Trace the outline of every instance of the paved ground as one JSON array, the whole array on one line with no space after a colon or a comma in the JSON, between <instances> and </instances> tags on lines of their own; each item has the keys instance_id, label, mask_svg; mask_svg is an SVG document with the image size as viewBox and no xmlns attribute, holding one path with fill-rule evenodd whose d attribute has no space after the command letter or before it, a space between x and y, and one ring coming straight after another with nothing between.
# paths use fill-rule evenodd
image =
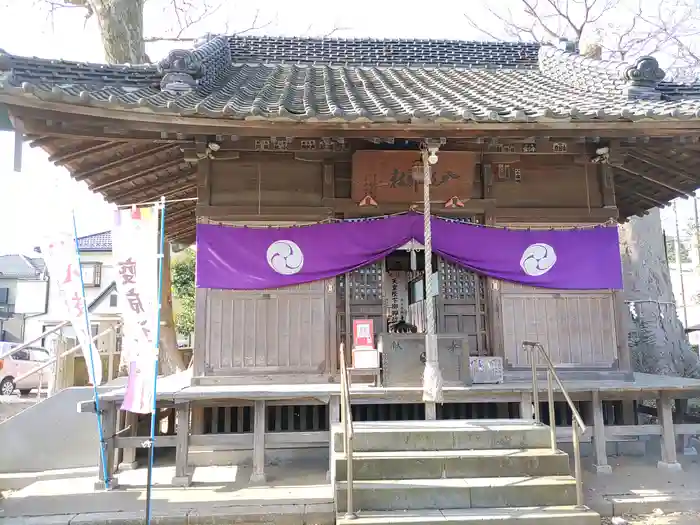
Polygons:
<instances>
[{"instance_id":1,"label":"paved ground","mask_svg":"<svg viewBox=\"0 0 700 525\"><path fill-rule=\"evenodd\" d=\"M0 423L5 420L11 417L37 402L35 391L28 395L30 396L22 397L17 393L10 396L0 396ZM44 394L42 394L43 399Z\"/></svg>"},{"instance_id":2,"label":"paved ground","mask_svg":"<svg viewBox=\"0 0 700 525\"><path fill-rule=\"evenodd\" d=\"M205 516L214 514L224 521L236 522L246 515L281 514L303 523L312 513L318 525L333 522L332 490L325 477L327 462L319 460L268 467L268 484L256 487L249 485L250 467L201 467L196 469L192 487L187 489L170 487L174 467L158 466L154 472L153 508L155 513L169 520L186 516L190 523L205 521ZM700 463L697 458L682 458L684 472L676 473L656 469L652 457L612 459L613 474L605 476L594 475L588 462L584 481L588 505L605 515L616 515L618 519L605 518L604 525L700 525L700 507ZM0 507L0 525L14 525L19 522L8 518L23 516L57 516L50 525L105 522L109 516L109 522L138 519L145 506L145 468L119 475L120 490L107 492L94 490L95 474L90 472L75 473L69 476L47 476L18 491L6 492Z\"/></svg>"},{"instance_id":3,"label":"paved ground","mask_svg":"<svg viewBox=\"0 0 700 525\"><path fill-rule=\"evenodd\" d=\"M326 479L327 461L307 461L301 464L268 466L268 482L263 486L251 486L248 481L252 469L245 467L202 467L195 469L192 488L182 489L169 486L174 472L174 467L155 467L154 472L154 488L152 494L154 516L171 525L206 523L211 524L212 520L225 523L258 521L262 516L285 516L284 524L299 525L306 523L329 525L335 523L332 490ZM120 489L107 492L94 490L95 475L86 474L59 477L49 476L20 490L3 492L5 499L0 502L0 525L26 525L28 516L44 516L40 522L44 525L55 525L109 523L138 523L143 521L146 495L145 486L145 468L119 474Z\"/></svg>"},{"instance_id":4,"label":"paved ground","mask_svg":"<svg viewBox=\"0 0 700 525\"><path fill-rule=\"evenodd\" d=\"M669 472L655 468L652 463L657 460L653 454L648 457L640 458L611 458L612 474L603 476L587 471L583 481L587 492L588 504L603 514L613 514L617 518L605 517L602 525L700 525L700 457L680 457L679 461L683 464L683 472Z\"/></svg>"}]
</instances>

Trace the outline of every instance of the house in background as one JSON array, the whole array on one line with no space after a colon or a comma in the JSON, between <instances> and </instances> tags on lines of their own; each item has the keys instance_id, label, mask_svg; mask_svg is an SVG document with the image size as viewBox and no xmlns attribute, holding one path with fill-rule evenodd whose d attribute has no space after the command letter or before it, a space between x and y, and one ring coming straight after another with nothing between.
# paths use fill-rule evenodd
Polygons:
<instances>
[{"instance_id":1,"label":"house in background","mask_svg":"<svg viewBox=\"0 0 700 525\"><path fill-rule=\"evenodd\" d=\"M25 340L26 322L34 316L43 314L47 311L48 291L48 281L44 261L40 258L32 258L17 254L0 256L0 341L11 342L21 342Z\"/></svg>"},{"instance_id":2,"label":"house in background","mask_svg":"<svg viewBox=\"0 0 700 525\"><path fill-rule=\"evenodd\" d=\"M80 250L82 275L85 287L86 303L90 306L92 335L95 336L120 322L121 316L119 312L115 281L117 270L112 251L112 240L110 230L79 238L78 242ZM66 320L65 307L62 302L56 286L49 286L47 313L27 319L25 330L24 341L30 341L46 331ZM117 377L119 369L119 360L121 344L120 335L113 330L97 340L96 345L102 355L103 376L107 381ZM87 365L79 351L65 364L68 377L74 377L75 386L88 385ZM41 346L53 350L58 339L62 337L70 348L78 344L76 336L71 326L67 326L57 333L48 335L41 340ZM54 278L49 274L49 283Z\"/></svg>"}]
</instances>

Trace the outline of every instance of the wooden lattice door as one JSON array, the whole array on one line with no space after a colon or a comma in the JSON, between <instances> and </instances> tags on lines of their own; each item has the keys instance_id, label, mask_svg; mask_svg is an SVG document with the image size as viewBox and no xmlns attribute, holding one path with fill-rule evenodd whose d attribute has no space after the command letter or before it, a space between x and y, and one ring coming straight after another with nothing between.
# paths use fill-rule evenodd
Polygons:
<instances>
[{"instance_id":1,"label":"wooden lattice door","mask_svg":"<svg viewBox=\"0 0 700 525\"><path fill-rule=\"evenodd\" d=\"M365 266L338 278L338 304L337 302L339 342L344 341L348 347L352 347L352 323L354 319L373 319L375 334L385 331L383 324L383 286L384 260ZM345 354L349 359L350 351Z\"/></svg>"},{"instance_id":2,"label":"wooden lattice door","mask_svg":"<svg viewBox=\"0 0 700 525\"><path fill-rule=\"evenodd\" d=\"M468 338L470 355L489 355L488 344L486 296L486 279L471 271L439 257L438 266L440 294L436 297L437 319L437 332L442 333L454 333L465 334Z\"/></svg>"}]
</instances>

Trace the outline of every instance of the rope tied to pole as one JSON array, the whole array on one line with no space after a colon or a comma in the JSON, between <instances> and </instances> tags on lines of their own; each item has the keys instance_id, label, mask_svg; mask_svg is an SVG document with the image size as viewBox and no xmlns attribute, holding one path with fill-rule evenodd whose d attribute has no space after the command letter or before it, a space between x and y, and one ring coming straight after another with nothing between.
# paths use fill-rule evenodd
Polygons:
<instances>
[{"instance_id":1,"label":"rope tied to pole","mask_svg":"<svg viewBox=\"0 0 700 525\"><path fill-rule=\"evenodd\" d=\"M432 246L431 223L430 195L431 173L431 167L428 159L429 155L427 148L423 148L422 153L424 184L424 207L423 211L424 225L424 246L425 266L424 275L426 296L425 300L426 352L426 358L423 376L423 400L426 402L443 403L443 380L438 361L437 350L437 341L435 333L435 317L432 272Z\"/></svg>"}]
</instances>

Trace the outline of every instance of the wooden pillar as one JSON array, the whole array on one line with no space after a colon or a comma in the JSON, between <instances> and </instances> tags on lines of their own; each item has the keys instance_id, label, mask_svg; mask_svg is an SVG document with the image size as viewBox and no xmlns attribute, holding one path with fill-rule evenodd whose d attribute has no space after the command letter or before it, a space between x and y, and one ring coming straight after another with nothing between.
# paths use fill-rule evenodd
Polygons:
<instances>
[{"instance_id":1,"label":"wooden pillar","mask_svg":"<svg viewBox=\"0 0 700 525\"><path fill-rule=\"evenodd\" d=\"M533 403L531 395L529 392L523 392L522 394L520 406L520 418L530 421L534 419Z\"/></svg>"},{"instance_id":2,"label":"wooden pillar","mask_svg":"<svg viewBox=\"0 0 700 525\"><path fill-rule=\"evenodd\" d=\"M137 468L136 453L136 448L124 448L122 451L122 459L118 466L118 471L131 470ZM138 415L130 412L124 412L124 427L126 430L123 435L126 437L136 437L138 434Z\"/></svg>"},{"instance_id":3,"label":"wooden pillar","mask_svg":"<svg viewBox=\"0 0 700 525\"><path fill-rule=\"evenodd\" d=\"M613 300L613 307L617 345L618 361L618 369L631 375L633 371L631 356L628 339L629 335L628 321L629 311L623 297L622 292L618 290L612 292Z\"/></svg>"},{"instance_id":4,"label":"wooden pillar","mask_svg":"<svg viewBox=\"0 0 700 525\"><path fill-rule=\"evenodd\" d=\"M250 484L263 484L266 480L265 469L265 445L266 423L266 402L263 400L255 400L254 405L254 425L253 432L254 436L253 449L253 471L250 478Z\"/></svg>"},{"instance_id":5,"label":"wooden pillar","mask_svg":"<svg viewBox=\"0 0 700 525\"><path fill-rule=\"evenodd\" d=\"M197 405L191 405L191 431L192 435L199 435L204 434L204 407Z\"/></svg>"},{"instance_id":6,"label":"wooden pillar","mask_svg":"<svg viewBox=\"0 0 700 525\"><path fill-rule=\"evenodd\" d=\"M673 408L674 400L668 393L662 392L659 399L657 399L657 404L658 418L661 425L661 451L662 459L658 463L658 467L674 471L682 471L682 466L677 462L677 457L673 416Z\"/></svg>"},{"instance_id":7,"label":"wooden pillar","mask_svg":"<svg viewBox=\"0 0 700 525\"><path fill-rule=\"evenodd\" d=\"M107 475L109 478L109 489L113 489L117 487L117 480L113 475L115 471L115 457L116 453L114 437L116 433L118 413L115 402L103 402L100 403L100 408L103 413L96 416L102 418L102 428L105 441L104 459L106 466ZM96 490L104 490L106 486L104 474L105 469L102 462L102 454L100 454L98 465L98 480L95 486Z\"/></svg>"},{"instance_id":8,"label":"wooden pillar","mask_svg":"<svg viewBox=\"0 0 700 525\"><path fill-rule=\"evenodd\" d=\"M190 403L182 403L175 406L176 418L176 461L175 476L172 481L172 485L183 486L185 487L191 485L192 476L188 464L189 443L190 429Z\"/></svg>"},{"instance_id":9,"label":"wooden pillar","mask_svg":"<svg viewBox=\"0 0 700 525\"><path fill-rule=\"evenodd\" d=\"M327 481L330 483L334 482L335 478L335 464L333 460L334 454L335 438L334 431L337 432L341 431L340 424L340 395L334 395L330 397L329 404L329 428L330 432L329 449L329 469L327 472Z\"/></svg>"},{"instance_id":10,"label":"wooden pillar","mask_svg":"<svg viewBox=\"0 0 700 525\"><path fill-rule=\"evenodd\" d=\"M689 440L692 436L681 434L676 436L676 450L685 456L695 456L698 454L695 448L689 445ZM675 399L675 407L674 420L675 424L683 424L684 420L683 416L688 412L688 399Z\"/></svg>"},{"instance_id":11,"label":"wooden pillar","mask_svg":"<svg viewBox=\"0 0 700 525\"><path fill-rule=\"evenodd\" d=\"M605 435L603 407L599 391L593 390L592 395L593 429L594 446L596 459L595 468L597 474L612 474L612 467L608 464L607 453L607 443Z\"/></svg>"}]
</instances>

